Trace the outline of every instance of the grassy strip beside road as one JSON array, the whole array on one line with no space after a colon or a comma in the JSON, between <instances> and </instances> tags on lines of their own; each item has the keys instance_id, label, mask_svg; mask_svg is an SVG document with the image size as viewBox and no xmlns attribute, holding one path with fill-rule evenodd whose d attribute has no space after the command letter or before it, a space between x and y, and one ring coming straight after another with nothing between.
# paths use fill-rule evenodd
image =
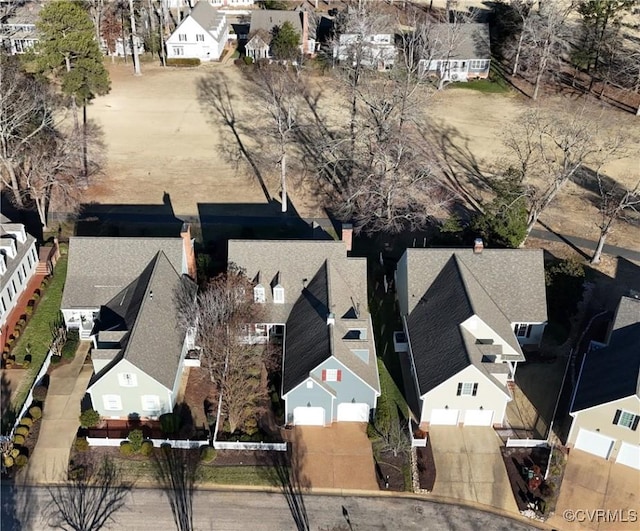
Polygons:
<instances>
[{"instance_id":1,"label":"grassy strip beside road","mask_svg":"<svg viewBox=\"0 0 640 531\"><path fill-rule=\"evenodd\" d=\"M54 273L33 315L12 351L18 362L22 362L27 352L27 345L32 358L31 363L20 386L13 399L13 406L20 410L36 376L40 369L48 352L52 339L50 326L56 319L60 311L60 307L67 269L67 246L61 246L61 256L57 263Z\"/></svg>"}]
</instances>

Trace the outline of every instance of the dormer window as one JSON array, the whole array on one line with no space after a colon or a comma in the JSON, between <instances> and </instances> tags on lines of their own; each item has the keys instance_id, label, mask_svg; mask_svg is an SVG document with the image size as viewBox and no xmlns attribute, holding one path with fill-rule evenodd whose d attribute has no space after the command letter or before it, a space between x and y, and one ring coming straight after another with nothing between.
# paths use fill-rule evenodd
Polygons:
<instances>
[{"instance_id":1,"label":"dormer window","mask_svg":"<svg viewBox=\"0 0 640 531\"><path fill-rule=\"evenodd\" d=\"M285 300L285 297L284 288L279 284L273 288L273 297L274 303L279 304L284 304Z\"/></svg>"},{"instance_id":2,"label":"dormer window","mask_svg":"<svg viewBox=\"0 0 640 531\"><path fill-rule=\"evenodd\" d=\"M266 301L266 295L264 285L263 287L260 283L259 285L255 286L253 290L254 290L254 302L259 303L265 303Z\"/></svg>"}]
</instances>

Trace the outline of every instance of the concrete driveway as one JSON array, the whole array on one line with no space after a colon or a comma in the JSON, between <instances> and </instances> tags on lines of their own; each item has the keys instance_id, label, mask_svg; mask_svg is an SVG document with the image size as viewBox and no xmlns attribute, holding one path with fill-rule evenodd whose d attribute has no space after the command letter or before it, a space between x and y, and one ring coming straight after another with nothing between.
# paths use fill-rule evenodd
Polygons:
<instances>
[{"instance_id":1,"label":"concrete driveway","mask_svg":"<svg viewBox=\"0 0 640 531\"><path fill-rule=\"evenodd\" d=\"M294 463L298 470L300 484L302 487L371 490L379 490L375 475L374 462L371 444L367 436L365 423L350 422L334 423L331 427L297 426L294 429L292 450Z\"/></svg>"},{"instance_id":2,"label":"concrete driveway","mask_svg":"<svg viewBox=\"0 0 640 531\"><path fill-rule=\"evenodd\" d=\"M501 442L492 427L430 426L429 433L436 469L436 480L432 494L480 503L511 512L518 512L500 450Z\"/></svg>"},{"instance_id":3,"label":"concrete driveway","mask_svg":"<svg viewBox=\"0 0 640 531\"><path fill-rule=\"evenodd\" d=\"M549 519L548 523L558 529L567 530L589 529L598 530L635 530L639 528L640 516L640 471L627 466L608 461L579 450L572 449L568 459L554 516ZM611 516L589 514L585 512L599 509L612 511ZM618 511L616 521L613 517L614 511ZM635 520L629 513L635 511Z\"/></svg>"},{"instance_id":4,"label":"concrete driveway","mask_svg":"<svg viewBox=\"0 0 640 531\"><path fill-rule=\"evenodd\" d=\"M74 359L71 363L57 368L51 372L49 387L45 401L38 440L26 470L26 479L31 483L46 483L66 480L71 446L76 436L79 425L80 405L86 391L88 383L93 371L92 366L84 363L90 344L87 340L80 343Z\"/></svg>"}]
</instances>

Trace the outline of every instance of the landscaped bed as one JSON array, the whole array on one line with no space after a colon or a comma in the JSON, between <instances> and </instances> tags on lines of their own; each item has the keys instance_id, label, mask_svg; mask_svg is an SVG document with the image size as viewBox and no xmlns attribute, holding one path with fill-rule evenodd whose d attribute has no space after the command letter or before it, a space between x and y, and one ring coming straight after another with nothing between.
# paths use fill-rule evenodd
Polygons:
<instances>
[{"instance_id":1,"label":"landscaped bed","mask_svg":"<svg viewBox=\"0 0 640 531\"><path fill-rule=\"evenodd\" d=\"M426 447L416 447L417 467L419 488L431 492L434 486L436 478L436 468L431 445L428 443Z\"/></svg>"}]
</instances>

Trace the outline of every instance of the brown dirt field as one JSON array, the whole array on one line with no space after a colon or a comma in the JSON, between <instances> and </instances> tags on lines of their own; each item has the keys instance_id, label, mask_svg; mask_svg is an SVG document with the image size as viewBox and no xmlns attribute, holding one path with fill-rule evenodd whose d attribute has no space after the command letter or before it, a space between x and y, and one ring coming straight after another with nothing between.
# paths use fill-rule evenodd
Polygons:
<instances>
[{"instance_id":1,"label":"brown dirt field","mask_svg":"<svg viewBox=\"0 0 640 531\"><path fill-rule=\"evenodd\" d=\"M113 88L109 95L97 99L88 111L88 116L100 124L105 132L108 161L104 178L87 191L87 199L103 203L159 204L167 191L176 215L194 215L198 213L198 203L265 203L265 198L255 178L251 176L245 164L238 163L236 143L228 128L213 122L197 100L196 82L205 75L226 77L232 92L232 101L243 140L255 156L267 162L265 180L271 197L278 195L277 169L264 139L261 117L264 111L248 93L240 69L232 65L209 64L198 68L164 69L155 65L144 65L142 77L133 77L130 65L109 65ZM433 96L426 112L436 125L436 133L446 131L461 157L484 172L506 153L501 138L520 113L533 103L519 94L485 94L465 89L450 88ZM597 210L585 196L585 191L571 182L542 218L554 229L593 239L597 237ZM627 158L609 164L604 169L609 175L629 185L635 182L640 168L639 145L634 143ZM306 217L323 216L315 196L298 183L289 186L291 198L300 214ZM640 137L640 119L606 106L601 120L626 129L631 137ZM334 117L340 113L329 76L315 79L322 90L321 111ZM607 243L629 247L637 237L637 228L620 223ZM567 104L570 96L547 96L538 104L559 107Z\"/></svg>"}]
</instances>

